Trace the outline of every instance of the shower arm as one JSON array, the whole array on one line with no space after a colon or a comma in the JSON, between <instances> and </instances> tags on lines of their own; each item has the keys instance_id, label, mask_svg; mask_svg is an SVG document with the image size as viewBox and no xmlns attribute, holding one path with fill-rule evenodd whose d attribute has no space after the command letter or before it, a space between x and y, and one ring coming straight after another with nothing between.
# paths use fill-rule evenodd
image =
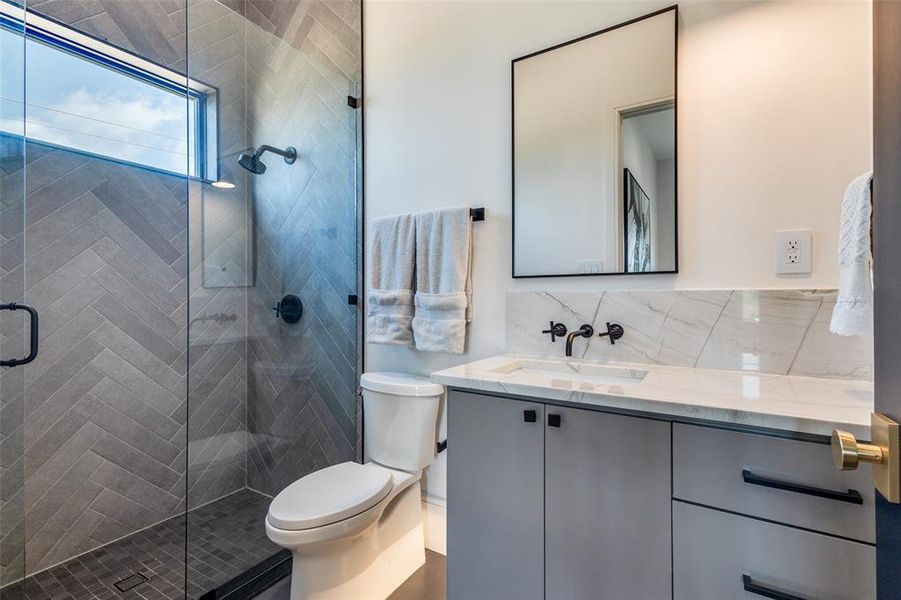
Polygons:
<instances>
[{"instance_id":1,"label":"shower arm","mask_svg":"<svg viewBox=\"0 0 901 600\"><path fill-rule=\"evenodd\" d=\"M265 144L258 147L254 155L258 158L261 157L266 151L276 154L285 158L294 158L296 155L296 151L291 147L285 150Z\"/></svg>"}]
</instances>

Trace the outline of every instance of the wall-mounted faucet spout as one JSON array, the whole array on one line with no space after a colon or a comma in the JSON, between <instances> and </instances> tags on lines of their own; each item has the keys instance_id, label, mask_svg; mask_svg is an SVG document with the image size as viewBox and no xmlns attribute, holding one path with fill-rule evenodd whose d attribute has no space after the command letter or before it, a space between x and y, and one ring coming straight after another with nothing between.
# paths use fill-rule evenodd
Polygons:
<instances>
[{"instance_id":1,"label":"wall-mounted faucet spout","mask_svg":"<svg viewBox=\"0 0 901 600\"><path fill-rule=\"evenodd\" d=\"M581 337L590 338L595 334L592 326L588 324L583 324L579 330L573 331L567 335L566 342L565 353L566 357L572 357L572 344L575 337Z\"/></svg>"}]
</instances>

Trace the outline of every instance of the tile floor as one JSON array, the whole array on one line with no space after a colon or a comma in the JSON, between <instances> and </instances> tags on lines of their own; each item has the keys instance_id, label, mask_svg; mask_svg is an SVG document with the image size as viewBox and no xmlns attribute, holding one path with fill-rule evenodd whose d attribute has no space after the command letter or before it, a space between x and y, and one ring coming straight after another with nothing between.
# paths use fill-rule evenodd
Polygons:
<instances>
[{"instance_id":1,"label":"tile floor","mask_svg":"<svg viewBox=\"0 0 901 600\"><path fill-rule=\"evenodd\" d=\"M184 583L186 568L188 576L187 597L193 600L227 582L281 549L268 541L263 524L270 500L267 496L245 489L191 511L187 517L187 529L184 515L173 518L87 553L34 575L25 581L25 600L94 600L117 599L175 600L185 598ZM114 584L135 573L146 578L132 577L139 584L123 592ZM189 542L186 553L185 542L186 530ZM13 592L12 598L20 597Z\"/></svg>"}]
</instances>

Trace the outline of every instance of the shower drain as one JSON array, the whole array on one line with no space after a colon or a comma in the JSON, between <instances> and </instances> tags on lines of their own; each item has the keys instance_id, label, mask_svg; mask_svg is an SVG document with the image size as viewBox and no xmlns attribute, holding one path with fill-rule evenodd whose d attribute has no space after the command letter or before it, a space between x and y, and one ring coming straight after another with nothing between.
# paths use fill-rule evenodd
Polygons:
<instances>
[{"instance_id":1,"label":"shower drain","mask_svg":"<svg viewBox=\"0 0 901 600\"><path fill-rule=\"evenodd\" d=\"M114 583L114 586L121 592L127 592L148 581L147 577L140 573L133 573Z\"/></svg>"}]
</instances>

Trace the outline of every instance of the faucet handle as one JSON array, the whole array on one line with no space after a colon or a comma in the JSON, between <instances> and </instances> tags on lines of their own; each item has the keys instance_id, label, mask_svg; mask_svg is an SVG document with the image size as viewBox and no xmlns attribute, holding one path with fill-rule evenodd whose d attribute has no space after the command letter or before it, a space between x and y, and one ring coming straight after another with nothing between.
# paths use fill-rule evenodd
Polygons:
<instances>
[{"instance_id":1,"label":"faucet handle","mask_svg":"<svg viewBox=\"0 0 901 600\"><path fill-rule=\"evenodd\" d=\"M567 333L567 329L565 325L561 323L555 323L554 321L550 321L550 329L541 331L544 334L551 334L551 341L555 342L557 337L565 337Z\"/></svg>"},{"instance_id":2,"label":"faucet handle","mask_svg":"<svg viewBox=\"0 0 901 600\"><path fill-rule=\"evenodd\" d=\"M606 322L607 332L599 333L599 337L609 336L610 343L613 345L618 339L622 338L624 334L624 330L622 326L618 324L614 323Z\"/></svg>"}]
</instances>

